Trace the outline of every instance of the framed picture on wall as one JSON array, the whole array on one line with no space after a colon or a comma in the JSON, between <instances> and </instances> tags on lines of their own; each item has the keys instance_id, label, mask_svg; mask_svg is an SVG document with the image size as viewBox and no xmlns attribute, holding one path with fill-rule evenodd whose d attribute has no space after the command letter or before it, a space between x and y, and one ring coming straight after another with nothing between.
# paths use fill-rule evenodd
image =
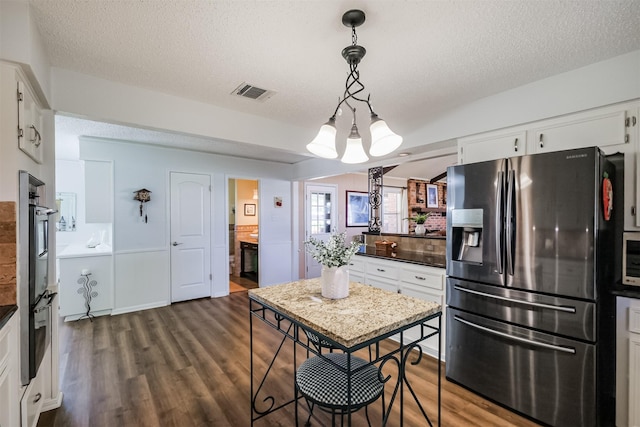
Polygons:
<instances>
[{"instance_id":1,"label":"framed picture on wall","mask_svg":"<svg viewBox=\"0 0 640 427\"><path fill-rule=\"evenodd\" d=\"M244 215L247 216L255 216L256 214L256 204L244 204Z\"/></svg>"},{"instance_id":2,"label":"framed picture on wall","mask_svg":"<svg viewBox=\"0 0 640 427\"><path fill-rule=\"evenodd\" d=\"M346 227L364 227L368 226L369 218L369 197L367 192L346 191Z\"/></svg>"},{"instance_id":3,"label":"framed picture on wall","mask_svg":"<svg viewBox=\"0 0 640 427\"><path fill-rule=\"evenodd\" d=\"M427 184L427 207L430 208L438 208L438 189L437 185L429 184Z\"/></svg>"}]
</instances>

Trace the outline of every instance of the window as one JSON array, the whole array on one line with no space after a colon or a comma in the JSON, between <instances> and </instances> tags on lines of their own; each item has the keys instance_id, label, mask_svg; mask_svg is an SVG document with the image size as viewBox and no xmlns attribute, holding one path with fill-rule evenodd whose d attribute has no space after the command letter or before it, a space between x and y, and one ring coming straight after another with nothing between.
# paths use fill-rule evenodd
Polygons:
<instances>
[{"instance_id":1,"label":"window","mask_svg":"<svg viewBox=\"0 0 640 427\"><path fill-rule=\"evenodd\" d=\"M314 234L330 233L332 225L331 220L331 193L313 192L311 194L310 212L311 226L311 233Z\"/></svg>"},{"instance_id":2,"label":"window","mask_svg":"<svg viewBox=\"0 0 640 427\"><path fill-rule=\"evenodd\" d=\"M406 232L403 218L407 217L406 210L407 212L406 199L406 190L401 188L383 187L382 225L382 232L391 233L401 233Z\"/></svg>"}]
</instances>

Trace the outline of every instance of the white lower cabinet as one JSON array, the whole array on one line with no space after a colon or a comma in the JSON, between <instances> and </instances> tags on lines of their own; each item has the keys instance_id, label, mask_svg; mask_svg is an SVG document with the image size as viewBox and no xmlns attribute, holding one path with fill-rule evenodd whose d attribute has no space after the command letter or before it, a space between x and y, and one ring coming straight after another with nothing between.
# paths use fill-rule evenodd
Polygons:
<instances>
[{"instance_id":1,"label":"white lower cabinet","mask_svg":"<svg viewBox=\"0 0 640 427\"><path fill-rule=\"evenodd\" d=\"M353 281L361 283L365 283L364 276L364 270L365 266L364 261L359 257L353 256L349 264L349 277L350 281Z\"/></svg>"},{"instance_id":2,"label":"white lower cabinet","mask_svg":"<svg viewBox=\"0 0 640 427\"><path fill-rule=\"evenodd\" d=\"M629 396L628 400L629 404L629 426L634 427L640 427L640 405L637 403L640 402L640 306L633 306L629 308Z\"/></svg>"},{"instance_id":3,"label":"white lower cabinet","mask_svg":"<svg viewBox=\"0 0 640 427\"><path fill-rule=\"evenodd\" d=\"M19 388L18 365L18 335L17 331L18 325L18 315L14 314L10 320L4 326L0 331L0 427L11 427L19 425L19 407L18 392Z\"/></svg>"},{"instance_id":4,"label":"white lower cabinet","mask_svg":"<svg viewBox=\"0 0 640 427\"><path fill-rule=\"evenodd\" d=\"M95 316L110 314L113 307L113 290L112 255L67 257L59 256L59 266L60 282L59 286L60 316L65 316L65 321L76 320L87 315L87 292L89 297L90 314ZM82 273L89 273L89 282L85 284L85 277Z\"/></svg>"},{"instance_id":5,"label":"white lower cabinet","mask_svg":"<svg viewBox=\"0 0 640 427\"><path fill-rule=\"evenodd\" d=\"M22 427L36 427L44 400L44 383L43 379L44 375L41 365L41 368L35 378L32 379L27 388L21 402L22 423ZM45 361L47 357L45 354Z\"/></svg>"},{"instance_id":6,"label":"white lower cabinet","mask_svg":"<svg viewBox=\"0 0 640 427\"><path fill-rule=\"evenodd\" d=\"M445 360L445 312L445 269L404 262L400 260L394 261L377 258L359 257L353 257L364 264L363 272L364 278L364 283L379 288L424 300L435 302L441 305L442 309L441 326L440 334L430 338L420 344L423 350L434 357L437 357L439 344L438 339L442 343L441 350L441 360ZM405 332L404 337L404 342L410 342L419 337L421 327L415 327ZM438 319L434 319L429 322L430 326L438 327ZM399 335L393 338L399 339Z\"/></svg>"}]
</instances>

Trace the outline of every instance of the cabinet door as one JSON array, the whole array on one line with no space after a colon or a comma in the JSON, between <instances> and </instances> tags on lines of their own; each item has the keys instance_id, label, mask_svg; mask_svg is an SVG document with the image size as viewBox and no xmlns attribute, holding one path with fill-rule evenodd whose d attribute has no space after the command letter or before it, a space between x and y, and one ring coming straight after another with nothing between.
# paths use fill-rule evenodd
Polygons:
<instances>
[{"instance_id":1,"label":"cabinet door","mask_svg":"<svg viewBox=\"0 0 640 427\"><path fill-rule=\"evenodd\" d=\"M532 139L530 146L532 153L539 153L594 146L602 147L626 143L625 123L626 113L623 109L616 111L608 111L595 114L591 112L577 114L569 118L558 119L543 127L532 129L531 135Z\"/></svg>"},{"instance_id":2,"label":"cabinet door","mask_svg":"<svg viewBox=\"0 0 640 427\"><path fill-rule=\"evenodd\" d=\"M526 155L526 131L522 129L513 130L496 132L466 138L462 138L458 141L459 159L460 164L472 163L484 161Z\"/></svg>"},{"instance_id":3,"label":"cabinet door","mask_svg":"<svg viewBox=\"0 0 640 427\"><path fill-rule=\"evenodd\" d=\"M113 306L112 296L113 292L112 265L112 256L87 256L86 257L64 258L59 258L60 271L59 298L60 304L59 315L67 317L72 320L86 314L87 309L86 304L85 293L90 291L90 306L91 314L99 315L101 311L111 310ZM89 277L89 282L85 284L85 278L82 274L83 270L87 270L91 273Z\"/></svg>"},{"instance_id":4,"label":"cabinet door","mask_svg":"<svg viewBox=\"0 0 640 427\"><path fill-rule=\"evenodd\" d=\"M20 150L22 151L38 163L42 163L43 157L43 151L42 147L43 141L43 123L42 116L39 105L37 104L36 99L27 84L18 77L17 83L18 99L17 97L18 106L18 141Z\"/></svg>"},{"instance_id":5,"label":"cabinet door","mask_svg":"<svg viewBox=\"0 0 640 427\"><path fill-rule=\"evenodd\" d=\"M21 405L22 419L22 427L36 427L43 403L43 376L40 371L31 381L22 399Z\"/></svg>"},{"instance_id":6,"label":"cabinet door","mask_svg":"<svg viewBox=\"0 0 640 427\"><path fill-rule=\"evenodd\" d=\"M84 161L85 177L85 223L111 223L113 207L112 204L113 197L112 172L113 167L111 162L99 161Z\"/></svg>"},{"instance_id":7,"label":"cabinet door","mask_svg":"<svg viewBox=\"0 0 640 427\"><path fill-rule=\"evenodd\" d=\"M426 349L428 353L437 358L438 353L439 339L441 344L441 360L444 360L445 343L444 326L445 328L444 313L444 298L441 293L433 292L429 289L422 286L418 286L402 282L401 287L401 294L428 301L434 302L441 305L443 314L441 318L440 334L429 338L425 341L421 343L421 346ZM420 337L421 333L420 326L416 326L405 332L405 341L412 341ZM433 319L426 323L436 328L438 327L438 319ZM425 334L430 333L426 329Z\"/></svg>"},{"instance_id":8,"label":"cabinet door","mask_svg":"<svg viewBox=\"0 0 640 427\"><path fill-rule=\"evenodd\" d=\"M19 425L19 404L17 391L19 387L18 382L18 350L17 319L18 315L14 314L12 318L0 331L0 426L15 426Z\"/></svg>"}]
</instances>

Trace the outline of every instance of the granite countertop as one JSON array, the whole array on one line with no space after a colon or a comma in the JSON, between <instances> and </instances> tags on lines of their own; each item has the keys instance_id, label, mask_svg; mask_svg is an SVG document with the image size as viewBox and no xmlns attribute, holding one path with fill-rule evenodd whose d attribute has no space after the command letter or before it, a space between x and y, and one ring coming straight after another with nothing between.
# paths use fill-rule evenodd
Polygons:
<instances>
[{"instance_id":1,"label":"granite countertop","mask_svg":"<svg viewBox=\"0 0 640 427\"><path fill-rule=\"evenodd\" d=\"M334 300L321 297L320 278L297 281L274 286L249 290L249 297L286 315L348 348L355 346L441 311L441 306L434 302L422 300L350 281L350 292L347 298Z\"/></svg>"},{"instance_id":2,"label":"granite countertop","mask_svg":"<svg viewBox=\"0 0 640 427\"><path fill-rule=\"evenodd\" d=\"M357 254L358 255L404 262L442 268L446 268L446 256L442 255L420 252L404 251L400 250L388 254L384 254L375 250L377 249L367 246L363 246Z\"/></svg>"},{"instance_id":3,"label":"granite countertop","mask_svg":"<svg viewBox=\"0 0 640 427\"><path fill-rule=\"evenodd\" d=\"M258 240L256 238L248 237L242 237L244 238L240 238L239 241L242 242L253 244L258 244Z\"/></svg>"},{"instance_id":4,"label":"granite countertop","mask_svg":"<svg viewBox=\"0 0 640 427\"><path fill-rule=\"evenodd\" d=\"M4 306L0 306L0 328L1 330L4 326L9 320L15 311L17 311L17 305L2 305Z\"/></svg>"}]
</instances>

